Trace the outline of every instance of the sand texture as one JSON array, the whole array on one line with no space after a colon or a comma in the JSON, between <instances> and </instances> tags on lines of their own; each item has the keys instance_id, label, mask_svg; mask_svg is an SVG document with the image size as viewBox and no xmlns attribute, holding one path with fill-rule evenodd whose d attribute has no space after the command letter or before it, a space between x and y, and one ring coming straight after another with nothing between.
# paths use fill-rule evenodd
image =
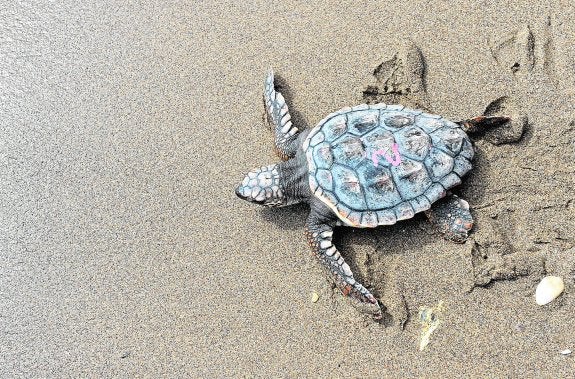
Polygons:
<instances>
[{"instance_id":1,"label":"sand texture","mask_svg":"<svg viewBox=\"0 0 575 379\"><path fill-rule=\"evenodd\" d=\"M572 1L412 1L324 2L80 1L27 2L19 0L0 4L0 378L120 377L225 378L247 377L332 378L573 377L575 354L560 354L565 349L575 350L575 6ZM476 224L465 245L444 240L422 214L392 226L369 229L337 228L335 240L358 278L372 290L386 309L380 324L358 313L325 277L303 237L307 205L267 210L237 199L233 190L249 169L276 162L271 135L262 122L262 86L268 69L273 67L298 127L312 127L331 111L368 101L404 101L456 121L483 114L507 114L514 119L509 125L474 137L476 152L473 171L454 192L469 201ZM563 277L565 292L548 306L535 305L535 285L547 274ZM439 321L424 350L420 351L420 308ZM416 51L423 65L403 64Z\"/></svg>"}]
</instances>

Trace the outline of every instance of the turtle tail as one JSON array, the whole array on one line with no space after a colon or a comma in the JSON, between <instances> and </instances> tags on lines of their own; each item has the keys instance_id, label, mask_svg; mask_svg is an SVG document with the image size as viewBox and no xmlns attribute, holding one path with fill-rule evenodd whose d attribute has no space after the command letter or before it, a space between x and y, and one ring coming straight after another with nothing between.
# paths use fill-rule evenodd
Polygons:
<instances>
[{"instance_id":1,"label":"turtle tail","mask_svg":"<svg viewBox=\"0 0 575 379\"><path fill-rule=\"evenodd\" d=\"M509 122L511 118L504 116L479 116L463 121L457 123L461 125L465 132L471 133L480 132L490 128L497 127Z\"/></svg>"}]
</instances>

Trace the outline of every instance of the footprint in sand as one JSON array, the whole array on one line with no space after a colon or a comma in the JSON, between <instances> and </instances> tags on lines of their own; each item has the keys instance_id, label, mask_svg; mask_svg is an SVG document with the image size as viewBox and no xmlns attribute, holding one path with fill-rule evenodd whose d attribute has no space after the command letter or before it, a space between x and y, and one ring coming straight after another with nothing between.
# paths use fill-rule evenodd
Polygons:
<instances>
[{"instance_id":1,"label":"footprint in sand","mask_svg":"<svg viewBox=\"0 0 575 379\"><path fill-rule=\"evenodd\" d=\"M566 30L569 26L562 23L554 22L551 17L548 17L543 32L543 41L539 59L542 63L543 69L548 78L551 80L554 86L568 96L575 97L575 67L573 63L575 60L575 52L573 48L573 34L569 34L568 29Z\"/></svg>"},{"instance_id":2,"label":"footprint in sand","mask_svg":"<svg viewBox=\"0 0 575 379\"><path fill-rule=\"evenodd\" d=\"M489 104L483 114L488 115L507 115L513 120L499 129L486 132L485 140L495 145L511 143L520 141L528 127L528 117L521 104L525 104L528 98L529 88L533 81L533 74L537 69L538 62L544 61L541 55L548 56L544 53L538 53L535 37L529 25L525 25L520 30L513 32L491 42L490 47L492 55L497 63L503 70L511 75L513 85L508 96L500 97Z\"/></svg>"},{"instance_id":3,"label":"footprint in sand","mask_svg":"<svg viewBox=\"0 0 575 379\"><path fill-rule=\"evenodd\" d=\"M504 115L509 117L512 119L504 125L497 128L486 131L484 139L489 142L495 145L517 142L521 139L528 126L528 119L526 114L522 113L518 104L515 96L504 96L495 100L488 105L484 113L485 116Z\"/></svg>"},{"instance_id":4,"label":"footprint in sand","mask_svg":"<svg viewBox=\"0 0 575 379\"><path fill-rule=\"evenodd\" d=\"M575 55L572 48L572 41L561 23L554 23L551 17L548 17L538 36L533 33L531 27L527 25L518 30L492 41L490 47L492 55L501 68L512 73L517 85L524 90L531 84L530 75L534 73L545 75L554 87L561 90L568 95L574 95L575 79L575 70L572 65Z\"/></svg>"},{"instance_id":5,"label":"footprint in sand","mask_svg":"<svg viewBox=\"0 0 575 379\"><path fill-rule=\"evenodd\" d=\"M537 36L533 32L531 26L527 25L516 31L494 40L490 44L491 53L498 65L505 71L511 74L514 85L511 90L512 94L495 100L485 110L485 115L502 114L508 115L514 120L505 127L486 133L486 140L496 145L515 142L519 141L528 125L528 117L522 108L520 104L527 104L534 86L543 80L543 85L549 85L569 96L575 96L575 70L572 65L575 55L572 51L572 41L568 41L567 33L554 33L553 30L560 30L565 26L553 22L549 16Z\"/></svg>"},{"instance_id":6,"label":"footprint in sand","mask_svg":"<svg viewBox=\"0 0 575 379\"><path fill-rule=\"evenodd\" d=\"M376 80L376 84L367 86L363 93L363 100L369 104L381 103L394 104L401 104L420 109L428 110L428 100L425 83L426 66L421 51L413 42L409 41L400 47L400 48L390 59L383 62L374 69L373 75Z\"/></svg>"},{"instance_id":7,"label":"footprint in sand","mask_svg":"<svg viewBox=\"0 0 575 379\"><path fill-rule=\"evenodd\" d=\"M505 70L510 72L516 77L520 77L532 72L535 64L535 58L534 51L535 39L528 24L518 31L509 34L491 43L491 52L497 63Z\"/></svg>"}]
</instances>

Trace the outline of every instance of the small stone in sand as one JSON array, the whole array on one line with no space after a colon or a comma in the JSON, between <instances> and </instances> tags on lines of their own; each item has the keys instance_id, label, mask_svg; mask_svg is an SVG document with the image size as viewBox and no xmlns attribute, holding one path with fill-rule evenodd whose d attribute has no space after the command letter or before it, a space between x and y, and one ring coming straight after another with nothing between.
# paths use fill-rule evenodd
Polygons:
<instances>
[{"instance_id":1,"label":"small stone in sand","mask_svg":"<svg viewBox=\"0 0 575 379\"><path fill-rule=\"evenodd\" d=\"M319 299L319 295L315 292L313 292L312 295L311 299L313 303L316 303Z\"/></svg>"},{"instance_id":2,"label":"small stone in sand","mask_svg":"<svg viewBox=\"0 0 575 379\"><path fill-rule=\"evenodd\" d=\"M547 276L541 280L536 289L535 297L537 305L544 305L549 303L559 296L563 292L564 288L564 283L562 278L554 276Z\"/></svg>"},{"instance_id":3,"label":"small stone in sand","mask_svg":"<svg viewBox=\"0 0 575 379\"><path fill-rule=\"evenodd\" d=\"M566 349L560 352L563 355L569 355L573 352L569 349Z\"/></svg>"}]
</instances>

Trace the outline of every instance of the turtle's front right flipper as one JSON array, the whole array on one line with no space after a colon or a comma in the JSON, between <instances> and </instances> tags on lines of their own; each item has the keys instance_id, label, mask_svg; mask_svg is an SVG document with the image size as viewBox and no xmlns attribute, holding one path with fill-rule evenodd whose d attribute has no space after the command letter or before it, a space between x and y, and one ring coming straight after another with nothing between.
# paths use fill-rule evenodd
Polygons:
<instances>
[{"instance_id":1,"label":"turtle's front right flipper","mask_svg":"<svg viewBox=\"0 0 575 379\"><path fill-rule=\"evenodd\" d=\"M308 243L312 251L326 270L330 277L345 296L349 298L354 306L363 313L370 314L376 319L382 319L382 311L376 298L361 284L355 280L351 269L332 242L333 230L332 222L319 215L313 208L308 218L306 225L306 235Z\"/></svg>"},{"instance_id":2,"label":"turtle's front right flipper","mask_svg":"<svg viewBox=\"0 0 575 379\"><path fill-rule=\"evenodd\" d=\"M268 121L275 134L275 141L276 151L282 160L286 160L295 156L298 145L297 138L299 131L292 123L291 118L287 104L282 94L276 91L274 85L274 76L272 70L265 79L264 100L264 105Z\"/></svg>"}]
</instances>

